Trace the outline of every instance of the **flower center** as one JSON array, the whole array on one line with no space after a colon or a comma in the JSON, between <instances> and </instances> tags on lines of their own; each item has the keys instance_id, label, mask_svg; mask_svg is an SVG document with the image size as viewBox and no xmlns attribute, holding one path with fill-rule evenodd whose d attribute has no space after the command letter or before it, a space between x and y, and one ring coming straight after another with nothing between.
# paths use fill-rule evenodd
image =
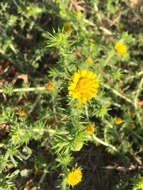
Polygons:
<instances>
[{"instance_id":1,"label":"flower center","mask_svg":"<svg viewBox=\"0 0 143 190\"><path fill-rule=\"evenodd\" d=\"M87 89L88 90L92 88L91 82L92 84L91 80L90 80L87 78L80 78L77 84L77 90L81 93L85 93Z\"/></svg>"}]
</instances>

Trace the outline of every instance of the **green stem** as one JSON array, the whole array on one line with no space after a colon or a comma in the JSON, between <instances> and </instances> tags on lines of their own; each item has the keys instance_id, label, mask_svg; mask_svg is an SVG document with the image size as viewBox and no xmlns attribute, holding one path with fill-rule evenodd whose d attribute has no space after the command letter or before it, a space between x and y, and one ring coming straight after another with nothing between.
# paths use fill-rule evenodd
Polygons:
<instances>
[{"instance_id":1,"label":"green stem","mask_svg":"<svg viewBox=\"0 0 143 190\"><path fill-rule=\"evenodd\" d=\"M113 35L112 31L111 31L104 27L100 27L100 28L104 33L109 35Z\"/></svg>"},{"instance_id":2,"label":"green stem","mask_svg":"<svg viewBox=\"0 0 143 190\"><path fill-rule=\"evenodd\" d=\"M140 126L142 126L142 123L140 115L138 109L138 98L142 89L143 83L143 78L142 78L138 86L134 100L134 105L136 112L137 118L139 122Z\"/></svg>"},{"instance_id":3,"label":"green stem","mask_svg":"<svg viewBox=\"0 0 143 190\"><path fill-rule=\"evenodd\" d=\"M104 66L106 66L114 55L114 52L112 51L110 52L109 53L109 54L107 58L104 63ZM110 66L111 66L111 65L110 64Z\"/></svg>"},{"instance_id":4,"label":"green stem","mask_svg":"<svg viewBox=\"0 0 143 190\"><path fill-rule=\"evenodd\" d=\"M87 105L85 105L85 113L88 120L89 118L89 117Z\"/></svg>"},{"instance_id":5,"label":"green stem","mask_svg":"<svg viewBox=\"0 0 143 190\"><path fill-rule=\"evenodd\" d=\"M108 125L109 127L113 129L113 126L109 123L111 122L108 122L105 118L103 122L103 123Z\"/></svg>"},{"instance_id":6,"label":"green stem","mask_svg":"<svg viewBox=\"0 0 143 190\"><path fill-rule=\"evenodd\" d=\"M25 92L38 91L42 91L47 89L44 87L32 87L30 88L23 88L13 89L13 92ZM0 89L0 93L4 93L4 90L2 89Z\"/></svg>"},{"instance_id":7,"label":"green stem","mask_svg":"<svg viewBox=\"0 0 143 190\"><path fill-rule=\"evenodd\" d=\"M14 0L13 1L13 2L18 8L18 5L16 1Z\"/></svg>"},{"instance_id":8,"label":"green stem","mask_svg":"<svg viewBox=\"0 0 143 190\"><path fill-rule=\"evenodd\" d=\"M142 74L143 76L143 71L142 71L138 73L133 76L131 76L127 78L126 79L126 83L130 80L132 80L141 76Z\"/></svg>"},{"instance_id":9,"label":"green stem","mask_svg":"<svg viewBox=\"0 0 143 190\"><path fill-rule=\"evenodd\" d=\"M127 102L133 105L134 107L134 103L131 101L133 100L131 100L120 93L114 89L109 86L102 83L101 83L104 88L105 86L105 88L110 90L116 95L120 97L126 101Z\"/></svg>"},{"instance_id":10,"label":"green stem","mask_svg":"<svg viewBox=\"0 0 143 190\"><path fill-rule=\"evenodd\" d=\"M40 179L39 184L39 185L42 184L46 176L47 172L47 170L44 170L44 172Z\"/></svg>"},{"instance_id":11,"label":"green stem","mask_svg":"<svg viewBox=\"0 0 143 190\"><path fill-rule=\"evenodd\" d=\"M116 152L118 152L118 150L116 149L117 148L112 145L106 142L105 142L94 135L90 136L87 138L92 141L92 140L96 143L97 142L107 147L113 148L112 149Z\"/></svg>"},{"instance_id":12,"label":"green stem","mask_svg":"<svg viewBox=\"0 0 143 190\"><path fill-rule=\"evenodd\" d=\"M34 103L33 105L32 103L32 106L30 110L28 112L26 116L26 120L28 118L30 114L34 109L40 100L41 96L41 94L39 94L36 99Z\"/></svg>"}]
</instances>

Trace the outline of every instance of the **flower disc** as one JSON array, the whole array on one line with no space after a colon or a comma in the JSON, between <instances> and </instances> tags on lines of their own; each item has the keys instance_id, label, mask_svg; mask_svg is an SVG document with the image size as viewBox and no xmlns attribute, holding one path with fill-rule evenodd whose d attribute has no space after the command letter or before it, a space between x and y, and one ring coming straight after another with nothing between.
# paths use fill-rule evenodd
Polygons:
<instances>
[{"instance_id":1,"label":"flower disc","mask_svg":"<svg viewBox=\"0 0 143 190\"><path fill-rule=\"evenodd\" d=\"M72 77L72 82L69 82L68 91L69 89L69 95L71 95L75 98L78 98L79 100L79 105L86 103L87 99L89 99L93 98L98 91L97 88L99 88L99 82L97 78L96 79L96 74L93 73L93 72L86 70L78 70L78 72L75 72Z\"/></svg>"}]
</instances>

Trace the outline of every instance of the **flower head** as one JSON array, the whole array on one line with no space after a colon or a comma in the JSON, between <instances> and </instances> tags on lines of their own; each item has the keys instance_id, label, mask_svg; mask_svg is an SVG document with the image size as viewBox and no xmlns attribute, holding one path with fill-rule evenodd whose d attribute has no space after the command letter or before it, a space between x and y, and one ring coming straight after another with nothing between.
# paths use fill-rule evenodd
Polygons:
<instances>
[{"instance_id":1,"label":"flower head","mask_svg":"<svg viewBox=\"0 0 143 190\"><path fill-rule=\"evenodd\" d=\"M26 10L28 11L32 8L29 6L25 8L27 9Z\"/></svg>"},{"instance_id":2,"label":"flower head","mask_svg":"<svg viewBox=\"0 0 143 190\"><path fill-rule=\"evenodd\" d=\"M86 70L78 70L78 72L75 72L72 77L72 81L69 82L68 91L69 89L69 95L73 96L74 98L78 98L79 100L79 105L84 104L86 103L87 99L89 99L93 98L98 91L97 88L99 88L99 82L97 78L96 79L96 74L93 73L93 72Z\"/></svg>"},{"instance_id":3,"label":"flower head","mask_svg":"<svg viewBox=\"0 0 143 190\"><path fill-rule=\"evenodd\" d=\"M94 44L94 40L92 38L91 40L90 38L89 43L90 46Z\"/></svg>"},{"instance_id":4,"label":"flower head","mask_svg":"<svg viewBox=\"0 0 143 190\"><path fill-rule=\"evenodd\" d=\"M77 17L81 17L82 15L81 11L77 11L77 14L76 12Z\"/></svg>"},{"instance_id":5,"label":"flower head","mask_svg":"<svg viewBox=\"0 0 143 190\"><path fill-rule=\"evenodd\" d=\"M82 179L82 173L80 169L74 169L73 171L69 172L67 176L67 180L69 185L74 186L78 184Z\"/></svg>"},{"instance_id":6,"label":"flower head","mask_svg":"<svg viewBox=\"0 0 143 190\"><path fill-rule=\"evenodd\" d=\"M49 81L49 82L45 84L45 88L48 90L52 90L55 86L53 82Z\"/></svg>"},{"instance_id":7,"label":"flower head","mask_svg":"<svg viewBox=\"0 0 143 190\"><path fill-rule=\"evenodd\" d=\"M65 33L70 33L71 31L71 24L69 23L65 23L63 27L64 34Z\"/></svg>"},{"instance_id":8,"label":"flower head","mask_svg":"<svg viewBox=\"0 0 143 190\"><path fill-rule=\"evenodd\" d=\"M119 117L115 117L114 120L115 124L119 125L120 124L124 121Z\"/></svg>"},{"instance_id":9,"label":"flower head","mask_svg":"<svg viewBox=\"0 0 143 190\"><path fill-rule=\"evenodd\" d=\"M90 57L86 59L86 63L91 64L93 63L93 61Z\"/></svg>"},{"instance_id":10,"label":"flower head","mask_svg":"<svg viewBox=\"0 0 143 190\"><path fill-rule=\"evenodd\" d=\"M125 44L119 41L117 43L116 41L115 47L114 47L117 53L123 55L125 55L127 52L127 48Z\"/></svg>"},{"instance_id":11,"label":"flower head","mask_svg":"<svg viewBox=\"0 0 143 190\"><path fill-rule=\"evenodd\" d=\"M21 117L26 115L26 113L24 109L22 108L20 108L18 115L21 116Z\"/></svg>"},{"instance_id":12,"label":"flower head","mask_svg":"<svg viewBox=\"0 0 143 190\"><path fill-rule=\"evenodd\" d=\"M93 125L92 124L88 124L90 125L87 125L86 130L85 128L86 133L90 135L94 133L95 130Z\"/></svg>"}]
</instances>

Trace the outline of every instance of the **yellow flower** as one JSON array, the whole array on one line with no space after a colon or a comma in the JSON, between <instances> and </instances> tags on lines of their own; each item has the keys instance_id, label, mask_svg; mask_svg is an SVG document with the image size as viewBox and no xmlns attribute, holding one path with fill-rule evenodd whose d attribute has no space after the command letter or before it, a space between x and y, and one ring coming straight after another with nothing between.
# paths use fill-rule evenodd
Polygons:
<instances>
[{"instance_id":1,"label":"yellow flower","mask_svg":"<svg viewBox=\"0 0 143 190\"><path fill-rule=\"evenodd\" d=\"M24 109L22 108L20 108L20 110L18 114L20 117L21 115L21 117L26 115L26 113Z\"/></svg>"},{"instance_id":2,"label":"yellow flower","mask_svg":"<svg viewBox=\"0 0 143 190\"><path fill-rule=\"evenodd\" d=\"M48 90L52 90L55 86L53 82L49 81L49 82L45 84L45 88Z\"/></svg>"},{"instance_id":3,"label":"yellow flower","mask_svg":"<svg viewBox=\"0 0 143 190\"><path fill-rule=\"evenodd\" d=\"M94 133L95 130L93 125L92 124L88 124L90 125L87 125L86 130L85 128L86 133L90 135Z\"/></svg>"},{"instance_id":4,"label":"yellow flower","mask_svg":"<svg viewBox=\"0 0 143 190\"><path fill-rule=\"evenodd\" d=\"M28 7L26 7L26 10L29 11L31 9L28 5Z\"/></svg>"},{"instance_id":5,"label":"yellow flower","mask_svg":"<svg viewBox=\"0 0 143 190\"><path fill-rule=\"evenodd\" d=\"M124 121L119 117L115 117L114 120L115 124L117 124L117 125L122 123Z\"/></svg>"},{"instance_id":6,"label":"yellow flower","mask_svg":"<svg viewBox=\"0 0 143 190\"><path fill-rule=\"evenodd\" d=\"M90 57L86 59L86 63L92 64L93 62L93 61Z\"/></svg>"},{"instance_id":7,"label":"yellow flower","mask_svg":"<svg viewBox=\"0 0 143 190\"><path fill-rule=\"evenodd\" d=\"M71 31L71 24L69 23L65 23L63 27L64 34L65 33L70 33Z\"/></svg>"},{"instance_id":8,"label":"yellow flower","mask_svg":"<svg viewBox=\"0 0 143 190\"><path fill-rule=\"evenodd\" d=\"M79 100L78 105L85 104L87 100L93 98L98 91L97 88L99 88L99 82L97 78L96 79L96 74L93 73L93 72L86 70L78 70L78 72L75 72L72 77L72 81L69 82L68 91L69 89L69 95L73 96L74 98L78 98Z\"/></svg>"},{"instance_id":9,"label":"yellow flower","mask_svg":"<svg viewBox=\"0 0 143 190\"><path fill-rule=\"evenodd\" d=\"M114 47L117 53L123 55L125 55L127 52L127 48L125 44L119 41L117 43L116 41L115 47Z\"/></svg>"},{"instance_id":10,"label":"yellow flower","mask_svg":"<svg viewBox=\"0 0 143 190\"><path fill-rule=\"evenodd\" d=\"M77 14L76 12L77 17L81 17L82 15L81 11L77 11Z\"/></svg>"},{"instance_id":11,"label":"yellow flower","mask_svg":"<svg viewBox=\"0 0 143 190\"><path fill-rule=\"evenodd\" d=\"M94 44L94 40L92 38L91 40L90 38L89 43L90 46Z\"/></svg>"},{"instance_id":12,"label":"yellow flower","mask_svg":"<svg viewBox=\"0 0 143 190\"><path fill-rule=\"evenodd\" d=\"M82 173L80 169L74 169L73 171L69 172L67 176L67 180L69 185L74 186L78 184L82 179Z\"/></svg>"}]
</instances>

